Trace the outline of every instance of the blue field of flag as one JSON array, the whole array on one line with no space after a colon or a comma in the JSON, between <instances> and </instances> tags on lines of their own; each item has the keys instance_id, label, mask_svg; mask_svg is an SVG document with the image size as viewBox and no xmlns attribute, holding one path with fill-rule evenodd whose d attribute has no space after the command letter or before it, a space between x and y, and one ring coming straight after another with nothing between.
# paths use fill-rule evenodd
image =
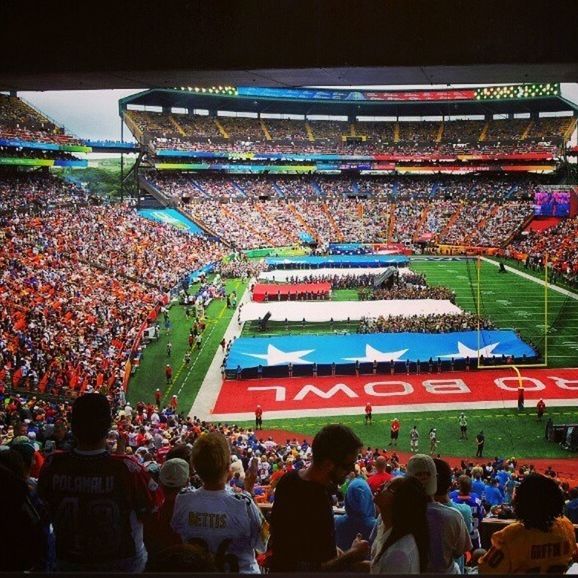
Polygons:
<instances>
[{"instance_id":1,"label":"blue field of flag","mask_svg":"<svg viewBox=\"0 0 578 578\"><path fill-rule=\"evenodd\" d=\"M480 332L480 340L476 331L468 331L434 334L412 333L387 333L315 336L309 335L301 335L266 337L242 337L234 341L225 368L230 370L255 368L260 365L264 367L311 364L316 363L320 365L335 364L365 363L398 361L425 362L431 358L435 360L439 358L443 361L478 358L478 354L486 359L495 357L532 358L536 355L535 351L512 330L488 330Z\"/></svg>"},{"instance_id":2,"label":"blue field of flag","mask_svg":"<svg viewBox=\"0 0 578 578\"><path fill-rule=\"evenodd\" d=\"M270 269L323 268L381 267L392 266L407 265L409 261L408 256L398 255L375 255L341 255L319 256L289 257L271 257L264 260Z\"/></svg>"}]
</instances>

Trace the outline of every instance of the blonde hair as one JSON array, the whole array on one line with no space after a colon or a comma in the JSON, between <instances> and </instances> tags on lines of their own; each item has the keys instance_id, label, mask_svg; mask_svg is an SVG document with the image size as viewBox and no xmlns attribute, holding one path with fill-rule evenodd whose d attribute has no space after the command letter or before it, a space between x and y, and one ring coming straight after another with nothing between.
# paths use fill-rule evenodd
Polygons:
<instances>
[{"instance_id":1,"label":"blonde hair","mask_svg":"<svg viewBox=\"0 0 578 578\"><path fill-rule=\"evenodd\" d=\"M229 469L231 461L229 443L223 434L216 432L211 432L199 437L195 442L192 449L191 464L204 483L213 483L218 482Z\"/></svg>"}]
</instances>

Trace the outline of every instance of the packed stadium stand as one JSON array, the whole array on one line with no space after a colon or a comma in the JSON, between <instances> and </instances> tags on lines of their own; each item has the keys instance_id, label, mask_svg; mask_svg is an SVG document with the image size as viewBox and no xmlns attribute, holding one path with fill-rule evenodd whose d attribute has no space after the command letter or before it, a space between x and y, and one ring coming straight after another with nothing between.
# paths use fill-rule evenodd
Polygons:
<instances>
[{"instance_id":1,"label":"packed stadium stand","mask_svg":"<svg viewBox=\"0 0 578 578\"><path fill-rule=\"evenodd\" d=\"M236 293L202 283L199 296L187 293L191 281L214 264L219 276L253 282L253 299L266 307L279 279L255 286L255 278L270 273L287 275L281 307L289 309L292 289L299 300L329 304L332 290L354 290L364 309L382 302L444 302L452 312L394 315L354 317L352 335L371 338L378 334L443 334L497 329L490 318L457 308L454 290L428 283L425 275L397 265L387 271L323 270L300 277L300 269L267 271L267 262L244 257L244 250L285 248L330 258L333 244L353 244L356 251L383 250L407 253L501 254L535 267L548 262L570 285L578 278L578 216L556 214L547 227L531 226L536 213L536 194L551 195L558 184L557 166L575 117L429 121L321 120L190 114L120 109L140 146L135 172L142 191L127 202L111 202L49 170L49 166L75 160L66 150L31 148L30 142L66 146L80 143L18 98L0 95L0 166L0 207L0 469L18 472L17 482L30 485L31 507L40 513L34 531L27 535L27 553L5 567L14 570L144 570L148 550L148 570L180 570L175 557L162 558L167 544L178 551L189 534L172 517L185 500L218 489L251 524L239 557L227 555L232 569L254 572L271 568L271 550L267 553L268 523L273 508L273 530L279 532L279 507L296 470L312 467L311 435L297 441L292 433L275 438L262 434L261 406L255 410L256 428L203 421L180 404L170 364L165 365L163 388L150 376L146 398L126 403L130 372L140 359L145 331L158 338L161 314L167 338L171 331L168 306L182 307L189 346L180 371L192 372L191 350L202 353L202 339L209 338L227 309L236 309ZM484 434L476 434L477 458L434 463L430 456L397 453L396 417L392 422L389 449L365 447L344 427L340 431L353 446L346 456L334 457L334 469L349 474L346 485L331 493L334 512L323 492L324 513L331 536L335 513L338 545L347 551L359 527L343 529L355 517L359 493L372 513L362 536L367 540L377 522L373 505L398 488L410 485L424 506L440 487L400 481L415 475L414 468L427 467L433 480L448 478L438 500L468 504L451 518L461 541L458 548L444 547L444 567L424 564L421 570L462 572L477 547L491 548L488 529L517 514L514 491L534 482L539 470L560 503L556 518L564 527L564 551L559 567L567 565L575 549L576 493L574 472L559 472L541 462L537 467L517 458L483 458ZM91 475L88 493L107 494L110 481L122 469L123 524L97 525L98 537L115 535L105 549L84 549L82 560L59 534L72 518L55 516L56 550L49 545L55 536L48 522L82 483L58 469L72 447L82 445L84 424L90 424L88 449L82 464L118 453ZM468 357L411 361L412 373L475 369ZM187 230L143 217L143 198L161 213L166 209L201 228ZM204 443L212 444L211 464L218 463L217 446L222 445L220 482L211 484L197 459ZM191 550L198 571L225 570L226 562ZM422 433L421 452L439 455L435 426ZM194 514L186 517L205 532L221 525L221 518ZM227 359L234 340L223 337L217 353L225 384ZM226 300L217 316L205 318L204 297ZM73 533L95 539L93 524L104 516L94 515ZM347 159L347 156L395 152L396 158ZM171 357L173 342L167 342L161 365L180 362ZM467 441L467 421L463 415L452 419ZM374 570L380 558L357 546ZM141 548L139 556L127 557L118 547ZM419 437L415 426L410 451L417 454ZM260 363L272 354L242 354ZM371 405L367 403L362 420L371 425ZM555 189L576 201L576 189ZM493 560L491 553L479 562L482 572ZM431 539L433 561L443 548ZM397 371L395 359L387 359L388 374ZM82 403L96 404L79 419ZM291 508L303 516L302 503L291 501ZM280 153L278 157L255 158L259 152ZM501 155L519 154L503 166ZM409 380L410 360L400 362ZM359 361L348 359L359 377ZM191 152L212 153L205 157L186 156ZM317 364L307 364L316 379Z\"/></svg>"}]
</instances>

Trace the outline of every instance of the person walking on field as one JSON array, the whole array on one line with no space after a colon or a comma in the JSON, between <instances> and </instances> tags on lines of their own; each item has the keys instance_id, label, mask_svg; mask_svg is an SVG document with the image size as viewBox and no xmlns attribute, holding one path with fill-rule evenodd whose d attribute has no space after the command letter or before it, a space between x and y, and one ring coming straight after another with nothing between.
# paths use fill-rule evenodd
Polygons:
<instances>
[{"instance_id":1,"label":"person walking on field","mask_svg":"<svg viewBox=\"0 0 578 578\"><path fill-rule=\"evenodd\" d=\"M255 416L256 430L262 429L262 419L263 411L261 406L257 405L255 412Z\"/></svg>"},{"instance_id":2,"label":"person walking on field","mask_svg":"<svg viewBox=\"0 0 578 578\"><path fill-rule=\"evenodd\" d=\"M368 401L365 407L365 425L369 424L370 426L372 423L372 407L371 405Z\"/></svg>"},{"instance_id":3,"label":"person walking on field","mask_svg":"<svg viewBox=\"0 0 578 578\"><path fill-rule=\"evenodd\" d=\"M468 439L467 434L467 425L468 427L467 419L466 415L462 412L459 417L458 419L460 428L460 440L466 440Z\"/></svg>"},{"instance_id":4,"label":"person walking on field","mask_svg":"<svg viewBox=\"0 0 578 578\"><path fill-rule=\"evenodd\" d=\"M545 402L541 399L540 399L536 406L537 408L537 417L538 421L542 421L542 418L545 412L546 406Z\"/></svg>"},{"instance_id":5,"label":"person walking on field","mask_svg":"<svg viewBox=\"0 0 578 578\"><path fill-rule=\"evenodd\" d=\"M397 442L399 435L400 426L400 422L398 418L394 418L391 423L390 428L390 446L397 446Z\"/></svg>"},{"instance_id":6,"label":"person walking on field","mask_svg":"<svg viewBox=\"0 0 578 578\"><path fill-rule=\"evenodd\" d=\"M476 440L477 448L476 457L483 457L483 453L485 442L485 437L483 431L480 431L478 435L476 436Z\"/></svg>"},{"instance_id":7,"label":"person walking on field","mask_svg":"<svg viewBox=\"0 0 578 578\"><path fill-rule=\"evenodd\" d=\"M439 442L438 438L437 437L437 432L436 428L432 428L430 431L429 435L430 441L430 455L434 455L437 450Z\"/></svg>"},{"instance_id":8,"label":"person walking on field","mask_svg":"<svg viewBox=\"0 0 578 578\"><path fill-rule=\"evenodd\" d=\"M411 430L409 435L410 439L410 450L413 454L418 452L419 437L419 433L415 424Z\"/></svg>"}]
</instances>

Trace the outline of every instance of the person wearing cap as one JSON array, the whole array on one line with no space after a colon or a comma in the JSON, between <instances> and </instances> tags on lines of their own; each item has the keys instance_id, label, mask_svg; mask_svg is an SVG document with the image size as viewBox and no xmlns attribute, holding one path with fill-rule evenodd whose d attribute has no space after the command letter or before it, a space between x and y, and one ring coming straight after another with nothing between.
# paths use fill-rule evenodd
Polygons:
<instances>
[{"instance_id":1,"label":"person wearing cap","mask_svg":"<svg viewBox=\"0 0 578 578\"><path fill-rule=\"evenodd\" d=\"M188 462L180 458L173 458L166 461L160 468L159 481L164 497L164 501L158 510L146 518L144 525L144 540L149 557L149 563L163 549L173 545L182 543L180 536L171 528L171 521L173 516L176 496L189 485L190 469Z\"/></svg>"},{"instance_id":2,"label":"person wearing cap","mask_svg":"<svg viewBox=\"0 0 578 578\"><path fill-rule=\"evenodd\" d=\"M155 393L155 402L156 406L160 409L162 396L160 388L156 388Z\"/></svg>"},{"instance_id":3,"label":"person wearing cap","mask_svg":"<svg viewBox=\"0 0 578 578\"><path fill-rule=\"evenodd\" d=\"M201 488L177 495L171 526L181 537L184 542L203 540L212 554L216 555L220 572L259 573L260 569L255 556L255 551L266 552L268 537L268 524L248 492L235 493L226 488L230 473L231 456L228 441L220 432L209 432L198 438L193 445L191 463L202 482Z\"/></svg>"},{"instance_id":4,"label":"person wearing cap","mask_svg":"<svg viewBox=\"0 0 578 578\"><path fill-rule=\"evenodd\" d=\"M429 557L427 573L436 573L455 574L459 573L459 565L454 561L472 548L471 540L462 515L456 510L434 501L438 487L436 464L430 456L423 454L417 454L411 457L407 465L407 475L417 478L422 484L429 498L427 509L427 516L430 541Z\"/></svg>"},{"instance_id":5,"label":"person wearing cap","mask_svg":"<svg viewBox=\"0 0 578 578\"><path fill-rule=\"evenodd\" d=\"M166 382L168 384L172 383L173 370L170 364L166 364L165 368L165 372Z\"/></svg>"},{"instance_id":6,"label":"person wearing cap","mask_svg":"<svg viewBox=\"0 0 578 578\"><path fill-rule=\"evenodd\" d=\"M142 536L144 517L154 509L157 486L137 461L125 455L110 455L106 449L107 436L111 426L111 407L105 395L90 393L77 398L73 404L71 420L72 432L76 440L76 446L71 452L53 453L47 459L38 479L38 493L47 506L55 530L56 570L76 572L142 572L146 563L147 555Z\"/></svg>"}]
</instances>

